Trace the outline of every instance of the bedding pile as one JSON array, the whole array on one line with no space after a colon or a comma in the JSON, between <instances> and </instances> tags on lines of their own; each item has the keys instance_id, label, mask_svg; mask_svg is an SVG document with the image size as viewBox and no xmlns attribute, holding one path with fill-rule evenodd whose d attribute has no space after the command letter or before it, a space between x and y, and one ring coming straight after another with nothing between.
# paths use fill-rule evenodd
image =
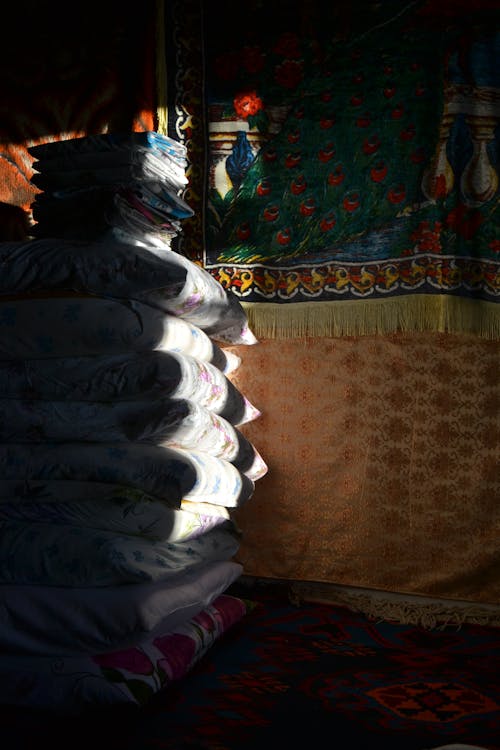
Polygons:
<instances>
[{"instance_id":1,"label":"bedding pile","mask_svg":"<svg viewBox=\"0 0 500 750\"><path fill-rule=\"evenodd\" d=\"M96 240L112 227L141 239L145 237L169 244L180 232L182 221L195 213L179 194L188 182L185 172L187 162L186 145L155 132L144 132L99 134L33 146L27 149L34 160L32 167L35 173L30 180L39 191L31 207L35 222L34 233L35 237L54 236Z\"/></svg>"},{"instance_id":2,"label":"bedding pile","mask_svg":"<svg viewBox=\"0 0 500 750\"><path fill-rule=\"evenodd\" d=\"M175 148L155 134L79 139L40 145L46 187L62 181L70 203L60 203L56 194L37 199L40 206L48 206L32 239L0 244L0 702L76 713L99 704L129 703L143 706L156 691L185 674L226 630L245 615L248 603L226 592L243 572L234 560L242 536L231 513L252 497L256 481L268 471L256 447L244 435L244 425L261 415L230 379L242 360L224 345L255 345L242 305L207 272L172 249L157 232L153 239L137 225L131 232L109 223L101 235L83 239L80 230L93 214L88 188L108 190L108 173L118 174L121 185L136 194L144 180L165 203L165 212L182 210L182 199L176 195L184 183L176 158L167 178L159 180L157 162ZM78 206L84 175L91 174L96 184L85 184L82 215ZM87 150L96 140L114 146L99 154ZM139 152L135 138L152 146Z\"/></svg>"}]
</instances>

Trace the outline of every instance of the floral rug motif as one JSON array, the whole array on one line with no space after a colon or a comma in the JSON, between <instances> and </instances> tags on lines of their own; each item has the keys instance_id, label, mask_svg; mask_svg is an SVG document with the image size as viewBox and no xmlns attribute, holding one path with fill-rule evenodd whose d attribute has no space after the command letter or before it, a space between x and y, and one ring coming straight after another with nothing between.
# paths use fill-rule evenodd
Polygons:
<instances>
[{"instance_id":1,"label":"floral rug motif","mask_svg":"<svg viewBox=\"0 0 500 750\"><path fill-rule=\"evenodd\" d=\"M69 735L73 749L88 748L96 737L102 747L125 750L251 750L269 743L269 737L276 737L279 747L302 748L327 735L334 746L349 736L349 745L360 750L382 747L386 750L425 750L458 743L494 750L500 750L500 697L497 666L500 648L499 629L467 624L432 630L386 621L376 621L342 607L308 603L294 605L269 585L267 591L250 591L255 608L216 641L189 674L157 693L150 703L140 710L116 710L116 706L102 706L98 712L68 720L12 710L3 712L2 729L5 741L24 750L36 746L36 738L43 735L55 750L66 748ZM22 740L30 735L31 744Z\"/></svg>"}]
</instances>

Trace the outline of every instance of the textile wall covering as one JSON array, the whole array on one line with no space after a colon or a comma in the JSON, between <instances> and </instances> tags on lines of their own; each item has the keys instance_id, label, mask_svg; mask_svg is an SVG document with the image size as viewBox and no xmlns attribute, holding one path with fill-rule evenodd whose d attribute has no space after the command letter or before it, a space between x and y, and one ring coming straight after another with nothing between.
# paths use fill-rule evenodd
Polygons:
<instances>
[{"instance_id":1,"label":"textile wall covering","mask_svg":"<svg viewBox=\"0 0 500 750\"><path fill-rule=\"evenodd\" d=\"M198 1L165 4L166 84L165 128L188 145L191 161L186 199L196 209L183 234L182 251L200 262L243 300L260 343L246 355L236 380L262 408L262 420L246 429L265 457L270 469L257 488L251 507L238 511L244 535L238 556L249 575L328 583L494 604L499 601L498 554L500 478L499 370L498 143L498 8L496 3L354 3L347 7L323 3L250 3L244 24L238 26L227 2L211 13Z\"/></svg>"},{"instance_id":2,"label":"textile wall covering","mask_svg":"<svg viewBox=\"0 0 500 750\"><path fill-rule=\"evenodd\" d=\"M329 3L250 3L245 25L236 24L230 3L220 3L213 12L198 1L166 4L168 130L188 143L192 157L190 200L198 215L184 241L185 252L198 258L226 287L236 291L247 305L257 334L266 337L384 333L400 329L469 332L496 339L500 333L499 312L498 134L500 90L498 10L492 2L475 3L471 22L472 3L376 3L360 0L347 7Z\"/></svg>"},{"instance_id":3,"label":"textile wall covering","mask_svg":"<svg viewBox=\"0 0 500 750\"><path fill-rule=\"evenodd\" d=\"M500 386L500 348L495 342L478 340L471 336L423 332L380 336L295 339L282 341L265 340L248 352L236 380L244 383L249 397L264 405L260 424L248 425L246 434L258 444L270 470L260 482L250 504L237 512L238 522L244 533L238 557L250 575L305 581L319 581L373 589L496 604L499 600L498 541L500 534L499 420Z\"/></svg>"}]
</instances>

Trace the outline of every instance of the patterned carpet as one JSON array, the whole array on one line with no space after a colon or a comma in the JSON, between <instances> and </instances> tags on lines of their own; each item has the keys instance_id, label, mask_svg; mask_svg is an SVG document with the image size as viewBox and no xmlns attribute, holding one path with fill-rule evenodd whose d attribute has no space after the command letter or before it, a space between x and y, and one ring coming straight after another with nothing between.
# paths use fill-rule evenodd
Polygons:
<instances>
[{"instance_id":1,"label":"patterned carpet","mask_svg":"<svg viewBox=\"0 0 500 750\"><path fill-rule=\"evenodd\" d=\"M101 712L80 718L63 719L7 710L2 718L3 745L21 750L36 747L43 738L49 748L120 748L124 750L195 750L252 750L273 740L282 748L301 748L320 742L331 747L350 747L362 750L382 747L388 750L421 750L459 743L500 750L500 687L498 681L500 630L472 625L430 630L388 622L376 622L345 608L320 604L291 604L282 588L269 584L250 592L256 607L214 646L188 676L155 697L147 707L137 712L103 707Z\"/></svg>"}]
</instances>

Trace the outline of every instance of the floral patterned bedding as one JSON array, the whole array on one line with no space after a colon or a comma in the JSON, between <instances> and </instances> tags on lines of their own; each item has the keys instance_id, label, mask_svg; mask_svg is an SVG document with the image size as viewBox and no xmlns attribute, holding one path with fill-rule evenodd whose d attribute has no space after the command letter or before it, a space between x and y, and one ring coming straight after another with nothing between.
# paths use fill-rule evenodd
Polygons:
<instances>
[{"instance_id":1,"label":"floral patterned bedding","mask_svg":"<svg viewBox=\"0 0 500 750\"><path fill-rule=\"evenodd\" d=\"M79 713L91 707L118 704L145 705L155 693L184 676L225 632L245 616L250 604L238 597L221 594L211 604L189 619L175 627L145 638L134 646L106 653L77 656L3 656L0 668L0 703L17 706L31 706L66 713Z\"/></svg>"}]
</instances>

